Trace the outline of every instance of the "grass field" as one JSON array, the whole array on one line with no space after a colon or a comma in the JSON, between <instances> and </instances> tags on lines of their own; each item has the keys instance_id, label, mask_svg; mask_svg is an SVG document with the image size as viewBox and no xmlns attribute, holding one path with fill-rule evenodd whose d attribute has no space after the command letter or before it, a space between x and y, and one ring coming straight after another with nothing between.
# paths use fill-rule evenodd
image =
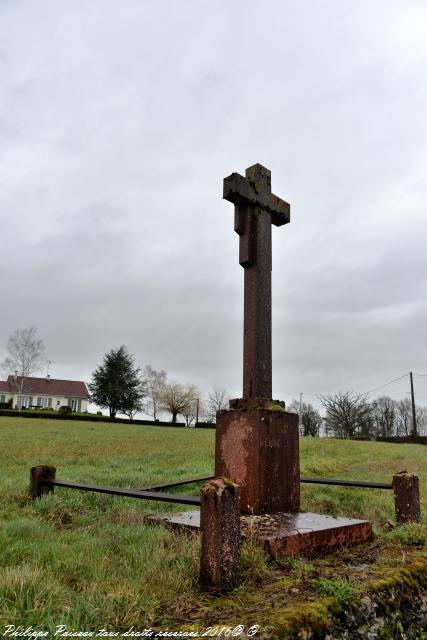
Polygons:
<instances>
[{"instance_id":1,"label":"grass field","mask_svg":"<svg viewBox=\"0 0 427 640\"><path fill-rule=\"evenodd\" d=\"M57 476L64 479L135 488L154 483L212 473L214 457L214 431L125 425L34 420L1 417L0 425L0 624L31 625L49 630L61 624L77 629L97 629L103 627L126 631L129 627L172 626L186 621L187 612L197 603L205 602L197 589L199 540L197 535L179 535L160 527L155 528L144 525L144 515L154 511L184 510L182 506L142 501L61 489L57 489L54 495L33 503L27 497L30 466L50 463L57 467ZM306 438L301 440L301 474L310 476L389 481L394 473L405 469L419 474L424 524L427 524L427 447L419 445L402 445ZM386 521L394 519L392 492L302 485L302 509L371 519L379 535ZM273 570L260 552L249 544L242 553L244 585L250 591L262 576ZM180 492L197 493L198 487L180 488Z\"/></svg>"}]
</instances>

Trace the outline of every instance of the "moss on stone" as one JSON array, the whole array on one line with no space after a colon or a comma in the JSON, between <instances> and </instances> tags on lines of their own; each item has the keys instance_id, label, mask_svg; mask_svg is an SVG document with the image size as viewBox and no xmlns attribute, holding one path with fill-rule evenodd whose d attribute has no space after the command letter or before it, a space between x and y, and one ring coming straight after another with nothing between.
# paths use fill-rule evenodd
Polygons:
<instances>
[{"instance_id":1,"label":"moss on stone","mask_svg":"<svg viewBox=\"0 0 427 640\"><path fill-rule=\"evenodd\" d=\"M296 575L271 574L258 590L253 591L247 583L228 596L209 603L208 608L210 612L207 617L210 624L232 625L237 622L235 616L246 618L246 627L266 621L262 630L264 638L291 640L306 638L323 638L351 615L362 624L364 620L361 610L365 600L370 601L378 608L377 619L384 618L381 638L393 637L392 627L406 622L402 616L415 597L427 589L427 555L424 551L406 550L396 547L386 547L377 561L371 564L365 574L356 574L347 579L356 581L360 593L349 602L332 597L316 597L312 586L312 579L296 580ZM316 561L316 572L331 578L342 574L344 579L348 572L348 566L342 563L340 572L338 554L329 567L327 558ZM402 564L398 567L389 559L400 558Z\"/></svg>"},{"instance_id":2,"label":"moss on stone","mask_svg":"<svg viewBox=\"0 0 427 640\"><path fill-rule=\"evenodd\" d=\"M239 485L235 483L230 479L225 477L221 477L221 478L226 486L229 488L234 492L239 488Z\"/></svg>"},{"instance_id":3,"label":"moss on stone","mask_svg":"<svg viewBox=\"0 0 427 640\"><path fill-rule=\"evenodd\" d=\"M285 408L282 406L278 404L273 404L270 406L266 407L266 410L269 411L274 412L278 412L282 413L285 412Z\"/></svg>"},{"instance_id":4,"label":"moss on stone","mask_svg":"<svg viewBox=\"0 0 427 640\"><path fill-rule=\"evenodd\" d=\"M323 638L330 626L330 620L332 613L338 614L340 610L332 598L327 598L307 603L302 603L291 607L287 607L272 615L270 625L271 629L270 638L293 638L304 637L299 635L302 630L306 629L311 631L315 638Z\"/></svg>"},{"instance_id":5,"label":"moss on stone","mask_svg":"<svg viewBox=\"0 0 427 640\"><path fill-rule=\"evenodd\" d=\"M264 405L259 405L255 404L248 407L248 410L257 411L261 411L281 413L285 413L286 411L285 407L277 402L272 401L271 403L267 403Z\"/></svg>"}]
</instances>

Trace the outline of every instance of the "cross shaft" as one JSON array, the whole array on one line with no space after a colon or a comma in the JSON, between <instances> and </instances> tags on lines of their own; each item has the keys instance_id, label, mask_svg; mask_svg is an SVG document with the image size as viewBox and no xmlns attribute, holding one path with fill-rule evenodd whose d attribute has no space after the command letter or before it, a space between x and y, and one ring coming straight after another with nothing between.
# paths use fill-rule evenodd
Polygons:
<instances>
[{"instance_id":1,"label":"cross shaft","mask_svg":"<svg viewBox=\"0 0 427 640\"><path fill-rule=\"evenodd\" d=\"M240 236L239 261L245 271L244 282L244 337L243 360L243 398L272 398L272 345L271 312L271 273L272 263L271 240L271 225L280 226L290 222L290 205L271 192L271 172L259 163L246 169L246 178L235 172L224 179L224 187L223 198L235 204L235 231Z\"/></svg>"}]
</instances>

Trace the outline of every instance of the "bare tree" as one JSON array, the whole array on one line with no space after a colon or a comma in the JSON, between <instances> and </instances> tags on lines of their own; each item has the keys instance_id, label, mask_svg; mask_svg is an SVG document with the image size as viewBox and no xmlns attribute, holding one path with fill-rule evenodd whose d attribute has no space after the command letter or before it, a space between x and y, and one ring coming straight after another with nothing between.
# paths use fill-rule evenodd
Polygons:
<instances>
[{"instance_id":1,"label":"bare tree","mask_svg":"<svg viewBox=\"0 0 427 640\"><path fill-rule=\"evenodd\" d=\"M189 392L189 386L185 387L177 382L166 382L162 390L160 398L159 408L164 411L172 413L172 423L176 423L178 414L184 415L183 416L191 410L192 397Z\"/></svg>"},{"instance_id":2,"label":"bare tree","mask_svg":"<svg viewBox=\"0 0 427 640\"><path fill-rule=\"evenodd\" d=\"M187 426L190 426L193 422L197 421L198 417L203 411L203 406L199 390L195 385L188 385L184 389L186 390L188 398L188 405L181 414L182 414L185 420Z\"/></svg>"},{"instance_id":3,"label":"bare tree","mask_svg":"<svg viewBox=\"0 0 427 640\"><path fill-rule=\"evenodd\" d=\"M392 437L395 433L397 422L397 402L391 398L386 396L378 398L372 402L373 414L373 420L374 422L376 435L381 437Z\"/></svg>"},{"instance_id":4,"label":"bare tree","mask_svg":"<svg viewBox=\"0 0 427 640\"><path fill-rule=\"evenodd\" d=\"M395 435L400 436L410 436L413 432L413 423L412 404L409 398L396 402L396 431ZM415 406L417 428L418 434L421 435L426 430L427 424L427 411L425 407Z\"/></svg>"},{"instance_id":5,"label":"bare tree","mask_svg":"<svg viewBox=\"0 0 427 640\"><path fill-rule=\"evenodd\" d=\"M122 414L127 416L132 422L136 414L142 412L144 408L143 403L138 406L130 407L121 411Z\"/></svg>"},{"instance_id":6,"label":"bare tree","mask_svg":"<svg viewBox=\"0 0 427 640\"><path fill-rule=\"evenodd\" d=\"M418 407L417 405L416 410L417 430L419 435L426 435L427 427L427 408L425 407Z\"/></svg>"},{"instance_id":7,"label":"bare tree","mask_svg":"<svg viewBox=\"0 0 427 640\"><path fill-rule=\"evenodd\" d=\"M37 337L37 329L33 327L16 330L14 334L10 337L7 343L7 349L8 355L1 364L1 368L8 374L14 373L14 390L18 394L17 403L17 407L21 408L21 400L22 396L25 391L25 383L26 379L42 368L46 349L43 340Z\"/></svg>"},{"instance_id":8,"label":"bare tree","mask_svg":"<svg viewBox=\"0 0 427 640\"><path fill-rule=\"evenodd\" d=\"M152 366L148 364L144 370L143 376L147 384L147 397L148 395L147 411L148 415L152 415L153 420L157 420L158 412L160 409L161 399L163 390L166 383L167 375L165 371L163 370L158 371L154 370Z\"/></svg>"},{"instance_id":9,"label":"bare tree","mask_svg":"<svg viewBox=\"0 0 427 640\"><path fill-rule=\"evenodd\" d=\"M326 412L325 421L328 430L332 431L336 437L346 438L350 438L356 435L371 435L372 427L372 408L364 396L358 395L352 392L348 391L344 393L340 392L334 395L320 396L319 397Z\"/></svg>"},{"instance_id":10,"label":"bare tree","mask_svg":"<svg viewBox=\"0 0 427 640\"><path fill-rule=\"evenodd\" d=\"M310 436L315 437L319 436L320 430L322 423L322 418L319 412L309 403L304 403L300 404L297 400L293 400L287 408L291 412L299 414L299 427L300 435L306 437Z\"/></svg>"},{"instance_id":11,"label":"bare tree","mask_svg":"<svg viewBox=\"0 0 427 640\"><path fill-rule=\"evenodd\" d=\"M205 415L208 422L215 422L216 418L216 412L223 410L228 409L229 403L229 397L225 389L219 388L221 389L215 388L209 395L206 404Z\"/></svg>"},{"instance_id":12,"label":"bare tree","mask_svg":"<svg viewBox=\"0 0 427 640\"><path fill-rule=\"evenodd\" d=\"M412 405L410 398L406 398L397 402L396 431L396 436L406 436L410 435L413 429Z\"/></svg>"}]
</instances>

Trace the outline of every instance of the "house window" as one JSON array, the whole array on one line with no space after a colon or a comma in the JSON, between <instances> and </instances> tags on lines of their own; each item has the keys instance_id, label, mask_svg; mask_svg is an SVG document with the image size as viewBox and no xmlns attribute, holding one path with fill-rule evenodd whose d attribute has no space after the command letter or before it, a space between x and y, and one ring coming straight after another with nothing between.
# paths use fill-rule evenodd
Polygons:
<instances>
[{"instance_id":1,"label":"house window","mask_svg":"<svg viewBox=\"0 0 427 640\"><path fill-rule=\"evenodd\" d=\"M30 402L28 401L30 400L29 396L20 396L18 400L18 406L21 408L25 408L29 407Z\"/></svg>"},{"instance_id":2,"label":"house window","mask_svg":"<svg viewBox=\"0 0 427 640\"><path fill-rule=\"evenodd\" d=\"M49 400L45 397L38 397L37 400L37 407L43 408L47 407L48 401Z\"/></svg>"},{"instance_id":3,"label":"house window","mask_svg":"<svg viewBox=\"0 0 427 640\"><path fill-rule=\"evenodd\" d=\"M0 395L0 403L5 403L5 397L4 395Z\"/></svg>"},{"instance_id":4,"label":"house window","mask_svg":"<svg viewBox=\"0 0 427 640\"><path fill-rule=\"evenodd\" d=\"M78 400L73 398L69 400L71 401L70 402L69 406L71 407L72 411L77 411L78 405Z\"/></svg>"}]
</instances>

